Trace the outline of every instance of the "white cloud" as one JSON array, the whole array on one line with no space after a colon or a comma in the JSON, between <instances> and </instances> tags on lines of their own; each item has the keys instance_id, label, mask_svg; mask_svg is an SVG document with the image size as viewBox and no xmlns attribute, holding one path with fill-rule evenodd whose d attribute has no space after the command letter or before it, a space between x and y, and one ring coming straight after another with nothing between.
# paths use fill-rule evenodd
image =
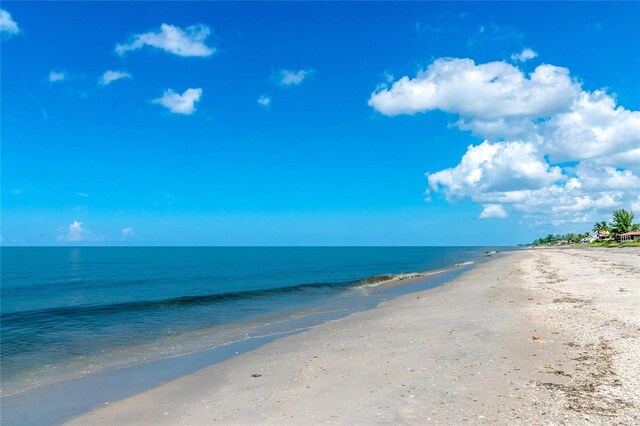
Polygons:
<instances>
[{"instance_id":1,"label":"white cloud","mask_svg":"<svg viewBox=\"0 0 640 426\"><path fill-rule=\"evenodd\" d=\"M129 43L117 44L115 48L115 52L121 55L127 52L139 49L145 46L157 48L179 56L188 57L207 57L212 55L216 52L216 48L205 45L205 41L210 34L210 27L201 24L190 26L183 30L179 27L163 23L158 31L152 31L132 36Z\"/></svg>"},{"instance_id":2,"label":"white cloud","mask_svg":"<svg viewBox=\"0 0 640 426\"><path fill-rule=\"evenodd\" d=\"M589 160L594 163L603 166L617 167L632 170L635 174L640 174L640 145L639 147L620 153L601 157Z\"/></svg>"},{"instance_id":3,"label":"white cloud","mask_svg":"<svg viewBox=\"0 0 640 426\"><path fill-rule=\"evenodd\" d=\"M121 240L125 241L135 237L135 233L132 227L125 227L127 228L123 228L121 232Z\"/></svg>"},{"instance_id":4,"label":"white cloud","mask_svg":"<svg viewBox=\"0 0 640 426\"><path fill-rule=\"evenodd\" d=\"M432 190L436 192L443 191L448 198L471 196L480 192L501 192L515 190L541 188L565 179L559 167L550 167L538 152L533 144L526 142L490 143L486 141L477 146L470 146L456 167L439 171L431 174L427 174L427 179Z\"/></svg>"},{"instance_id":5,"label":"white cloud","mask_svg":"<svg viewBox=\"0 0 640 426\"><path fill-rule=\"evenodd\" d=\"M274 77L278 83L284 86L296 86L301 84L307 77L313 73L313 70L300 70L296 71L283 69L278 71L274 74Z\"/></svg>"},{"instance_id":6,"label":"white cloud","mask_svg":"<svg viewBox=\"0 0 640 426\"><path fill-rule=\"evenodd\" d=\"M16 34L21 31L18 25L14 20L9 12L3 9L0 9L0 33Z\"/></svg>"},{"instance_id":7,"label":"white cloud","mask_svg":"<svg viewBox=\"0 0 640 426\"><path fill-rule=\"evenodd\" d=\"M118 71L108 70L101 76L99 80L99 84L104 86L108 85L114 81L121 79L131 79L132 75L126 72Z\"/></svg>"},{"instance_id":8,"label":"white cloud","mask_svg":"<svg viewBox=\"0 0 640 426\"><path fill-rule=\"evenodd\" d=\"M575 169L576 176L573 180L575 188L579 188L586 191L622 191L631 190L640 191L640 179L631 170L617 169L613 167L601 166L592 162L580 162Z\"/></svg>"},{"instance_id":9,"label":"white cloud","mask_svg":"<svg viewBox=\"0 0 640 426\"><path fill-rule=\"evenodd\" d=\"M467 152L458 166L428 175L431 192L442 192L447 199L466 198L484 205L492 204L501 205L506 212L510 210L521 213L533 223L552 223L556 225L571 222L595 221L607 216L616 208L629 208L637 199L640 186L640 178L631 171L602 166L592 162L581 162L575 168L565 167L563 178L542 185L543 180L537 182L541 185L526 187L514 180L511 185L498 187L487 184L492 179L482 174L488 169L495 173L504 173L503 180L509 181L509 169L494 170L492 162L475 168L468 166ZM478 147L469 147L470 151Z\"/></svg>"},{"instance_id":10,"label":"white cloud","mask_svg":"<svg viewBox=\"0 0 640 426\"><path fill-rule=\"evenodd\" d=\"M59 82L64 81L67 77L66 73L61 71L54 71L52 70L49 74L47 79L51 82Z\"/></svg>"},{"instance_id":11,"label":"white cloud","mask_svg":"<svg viewBox=\"0 0 640 426\"><path fill-rule=\"evenodd\" d=\"M170 89L165 91L162 97L152 100L153 103L160 104L167 108L172 112L177 114L190 115L195 111L195 103L199 101L203 92L201 88L189 88L181 94L177 93Z\"/></svg>"},{"instance_id":12,"label":"white cloud","mask_svg":"<svg viewBox=\"0 0 640 426\"><path fill-rule=\"evenodd\" d=\"M99 241L103 239L100 237L94 236L92 232L86 229L82 226L82 222L75 221L66 228L60 228L59 231L58 240L64 242L76 242Z\"/></svg>"},{"instance_id":13,"label":"white cloud","mask_svg":"<svg viewBox=\"0 0 640 426\"><path fill-rule=\"evenodd\" d=\"M468 130L486 139L481 144L469 147L456 166L427 174L429 186L428 199L435 193L441 193L446 199L467 198L485 206L481 218L516 212L521 213L533 223L559 223L599 220L615 208L629 208L639 202L640 184L640 111L631 111L617 105L615 99L602 90L587 92L571 77L568 69L549 65L540 65L528 76L515 66L500 61L477 65L469 59L447 59L437 60L414 78L404 77L389 86L384 83L370 96L369 105L385 115L411 114L439 109L459 116L456 125L462 130Z\"/></svg>"},{"instance_id":14,"label":"white cloud","mask_svg":"<svg viewBox=\"0 0 640 426\"><path fill-rule=\"evenodd\" d=\"M630 111L620 106L616 106L615 100L603 91L597 90L591 93L583 91L574 100L571 106L567 111L554 115L547 121L541 124L538 129L545 147L545 151L549 153L553 161L576 161L586 159L593 159L626 152L640 148L640 111Z\"/></svg>"},{"instance_id":15,"label":"white cloud","mask_svg":"<svg viewBox=\"0 0 640 426\"><path fill-rule=\"evenodd\" d=\"M571 80L568 69L549 65L540 65L528 77L516 67L503 61L477 65L470 59L456 59L447 58L436 60L414 78L402 77L390 87L385 87L371 94L369 105L385 115L414 114L438 109L459 115L461 119L455 124L484 138L525 136L532 130L532 120L567 110L580 89L579 85Z\"/></svg>"},{"instance_id":16,"label":"white cloud","mask_svg":"<svg viewBox=\"0 0 640 426\"><path fill-rule=\"evenodd\" d=\"M507 213L501 205L495 204L488 204L483 206L483 209L479 217L479 218L483 219L492 218L503 218L507 217Z\"/></svg>"},{"instance_id":17,"label":"white cloud","mask_svg":"<svg viewBox=\"0 0 640 426\"><path fill-rule=\"evenodd\" d=\"M525 62L538 56L538 53L529 48L524 48L521 52L512 54L511 57L512 60L518 62Z\"/></svg>"},{"instance_id":18,"label":"white cloud","mask_svg":"<svg viewBox=\"0 0 640 426\"><path fill-rule=\"evenodd\" d=\"M269 107L270 106L272 101L271 97L270 97L266 95L262 95L257 99L257 103L265 107Z\"/></svg>"},{"instance_id":19,"label":"white cloud","mask_svg":"<svg viewBox=\"0 0 640 426\"><path fill-rule=\"evenodd\" d=\"M90 196L87 193L77 192L76 191L75 195L78 196L85 198L87 198Z\"/></svg>"}]
</instances>

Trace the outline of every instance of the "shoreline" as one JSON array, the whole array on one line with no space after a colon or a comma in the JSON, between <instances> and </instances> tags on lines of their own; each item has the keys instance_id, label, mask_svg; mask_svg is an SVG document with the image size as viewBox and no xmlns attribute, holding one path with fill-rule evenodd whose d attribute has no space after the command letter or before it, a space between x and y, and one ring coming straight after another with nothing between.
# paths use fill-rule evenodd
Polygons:
<instances>
[{"instance_id":1,"label":"shoreline","mask_svg":"<svg viewBox=\"0 0 640 426\"><path fill-rule=\"evenodd\" d=\"M413 423L431 422L449 424L468 421L483 423L585 423L600 422L630 424L640 421L638 369L640 320L639 251L616 253L564 249L560 251L517 251L478 265L447 284L427 291L401 296L368 311L360 312L267 344L255 350L78 417L67 424L312 424L325 423L342 424L386 422Z\"/></svg>"},{"instance_id":2,"label":"shoreline","mask_svg":"<svg viewBox=\"0 0 640 426\"><path fill-rule=\"evenodd\" d=\"M137 364L125 366L46 384L16 393L2 396L2 417L12 424L58 424L111 402L127 398L208 367L219 364L283 338L300 333L331 321L339 320L355 313L373 309L382 302L402 295L431 289L445 284L467 270L494 259L481 257L472 261L463 261L441 269L405 274L389 275L390 279L376 280L365 279L347 283L345 288L351 285L351 289L363 291L366 304L357 304L348 309L339 309L326 312L322 311L289 320L295 328L263 335L252 336L238 341L208 349L166 357ZM363 299L355 293L345 297ZM123 382L129 382L126 387L121 386Z\"/></svg>"},{"instance_id":3,"label":"shoreline","mask_svg":"<svg viewBox=\"0 0 640 426\"><path fill-rule=\"evenodd\" d=\"M345 281L341 281L330 283L303 283L290 286L272 288L265 291L276 293L288 291L297 288L306 288L326 286L340 288L344 291L363 290L369 292L373 299L380 299L374 296L380 292L390 293L383 296L383 300L417 290L393 292L394 288L404 285L435 280L428 288L440 285L454 277L438 279L439 275L455 274L477 263L484 262L483 258L473 260L463 261L436 269L413 272L395 273L386 273ZM80 379L97 374L108 373L112 371L134 367L140 365L184 356L188 356L226 346L240 344L245 340L266 338L289 334L321 324L326 320L319 319L290 329L267 331L263 334L250 335L236 340L230 340L214 346L204 347L199 346L188 351L171 353L156 357L152 357L133 363L117 364L103 369L99 368L92 372L58 378L51 381L25 386L18 390L11 389L7 392L7 382L3 383L4 388L0 390L0 398L5 398L36 390L40 388L64 382ZM375 300L371 303L360 304L351 310L343 306L327 308L320 304L307 311L302 310L289 318L285 317L276 320L275 323L298 322L290 318L332 317L334 313L339 318L355 312L371 309L381 301ZM218 328L248 324L250 328L262 329L271 326L271 322L261 323L257 321L239 322L212 326L208 333L199 333L212 335L219 332ZM228 294L220 294L220 298L252 293L252 290ZM147 303L159 303L160 301L152 300ZM188 333L183 333L186 340Z\"/></svg>"}]
</instances>

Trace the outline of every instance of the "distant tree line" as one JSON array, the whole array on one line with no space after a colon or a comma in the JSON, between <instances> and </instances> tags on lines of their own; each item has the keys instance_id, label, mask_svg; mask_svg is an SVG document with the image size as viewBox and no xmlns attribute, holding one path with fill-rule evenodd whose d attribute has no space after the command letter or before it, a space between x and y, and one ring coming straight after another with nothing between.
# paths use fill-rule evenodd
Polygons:
<instances>
[{"instance_id":1,"label":"distant tree line","mask_svg":"<svg viewBox=\"0 0 640 426\"><path fill-rule=\"evenodd\" d=\"M596 237L604 237L619 241L619 235L629 232L640 230L640 224L634 222L635 216L633 212L622 209L618 210L614 210L612 214L612 219L609 224L605 221L595 223L592 229ZM567 244L578 243L582 240L591 238L591 234L587 232L585 233L568 233L563 235L559 234L550 234L543 238L539 238L533 241L532 245L555 245L564 240Z\"/></svg>"},{"instance_id":2,"label":"distant tree line","mask_svg":"<svg viewBox=\"0 0 640 426\"><path fill-rule=\"evenodd\" d=\"M555 245L561 241L567 241L567 243L579 243L582 239L591 237L588 232L583 234L575 233L568 233L563 235L559 234L550 234L545 237L534 240L532 244L535 245Z\"/></svg>"}]
</instances>

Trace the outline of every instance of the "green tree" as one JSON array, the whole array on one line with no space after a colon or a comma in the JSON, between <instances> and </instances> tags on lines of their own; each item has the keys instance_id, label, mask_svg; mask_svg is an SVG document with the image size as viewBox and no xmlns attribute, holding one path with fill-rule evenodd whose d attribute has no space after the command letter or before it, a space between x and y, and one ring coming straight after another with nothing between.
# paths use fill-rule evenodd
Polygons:
<instances>
[{"instance_id":1,"label":"green tree","mask_svg":"<svg viewBox=\"0 0 640 426\"><path fill-rule=\"evenodd\" d=\"M605 232L609 231L609 227L607 226L606 222L602 221L604 222L596 222L592 229L596 234L599 234L601 232Z\"/></svg>"},{"instance_id":2,"label":"green tree","mask_svg":"<svg viewBox=\"0 0 640 426\"><path fill-rule=\"evenodd\" d=\"M577 243L580 241L581 237L581 235L580 234L572 233L567 233L564 237L564 239L573 244L573 243Z\"/></svg>"},{"instance_id":3,"label":"green tree","mask_svg":"<svg viewBox=\"0 0 640 426\"><path fill-rule=\"evenodd\" d=\"M635 217L634 213L632 211L628 211L624 209L620 209L613 212L612 229L615 234L620 234L633 231L639 228L638 224L634 224L633 221Z\"/></svg>"}]
</instances>

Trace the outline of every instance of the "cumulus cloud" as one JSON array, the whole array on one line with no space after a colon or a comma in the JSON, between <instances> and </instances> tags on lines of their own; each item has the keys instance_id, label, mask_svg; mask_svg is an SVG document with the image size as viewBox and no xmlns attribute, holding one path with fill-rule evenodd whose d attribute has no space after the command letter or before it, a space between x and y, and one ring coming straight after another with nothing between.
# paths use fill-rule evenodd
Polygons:
<instances>
[{"instance_id":1,"label":"cumulus cloud","mask_svg":"<svg viewBox=\"0 0 640 426\"><path fill-rule=\"evenodd\" d=\"M592 159L590 162L602 166L618 167L631 170L636 174L640 174L640 147L616 154Z\"/></svg>"},{"instance_id":2,"label":"cumulus cloud","mask_svg":"<svg viewBox=\"0 0 640 426\"><path fill-rule=\"evenodd\" d=\"M47 79L51 82L60 82L64 81L67 77L66 73L61 71L56 71L52 70L49 74Z\"/></svg>"},{"instance_id":3,"label":"cumulus cloud","mask_svg":"<svg viewBox=\"0 0 640 426\"><path fill-rule=\"evenodd\" d=\"M308 69L306 70L300 70L296 71L283 69L278 71L274 74L274 78L280 85L287 86L296 86L301 84L307 77L313 73L313 70Z\"/></svg>"},{"instance_id":4,"label":"cumulus cloud","mask_svg":"<svg viewBox=\"0 0 640 426\"><path fill-rule=\"evenodd\" d=\"M538 53L529 48L524 48L521 52L512 54L511 57L512 60L518 62L525 62L538 56Z\"/></svg>"},{"instance_id":5,"label":"cumulus cloud","mask_svg":"<svg viewBox=\"0 0 640 426\"><path fill-rule=\"evenodd\" d=\"M501 205L495 204L488 204L483 206L483 209L479 217L479 218L483 219L492 218L503 218L507 217L507 213Z\"/></svg>"},{"instance_id":6,"label":"cumulus cloud","mask_svg":"<svg viewBox=\"0 0 640 426\"><path fill-rule=\"evenodd\" d=\"M514 65L498 62L476 65L471 59L437 59L414 78L403 77L391 85L383 83L370 95L369 104L384 115L414 114L438 109L458 116L455 125L485 139L481 144L469 146L456 166L426 174L429 186L427 197L439 192L447 199L468 198L484 206L480 218L505 217L511 211L518 212L535 222L558 223L597 220L614 208L627 208L638 203L640 184L640 112L625 109L603 90L585 91L577 81L571 77L568 69L547 64L539 66L528 75Z\"/></svg>"},{"instance_id":7,"label":"cumulus cloud","mask_svg":"<svg viewBox=\"0 0 640 426\"><path fill-rule=\"evenodd\" d=\"M13 19L10 13L4 9L0 9L0 33L17 34L20 30L19 26Z\"/></svg>"},{"instance_id":8,"label":"cumulus cloud","mask_svg":"<svg viewBox=\"0 0 640 426\"><path fill-rule=\"evenodd\" d=\"M443 190L448 198L467 196L471 196L479 192L508 191L518 189L535 189L547 186L564 178L560 167L550 167L538 152L533 144L525 142L491 143L486 141L477 146L470 146L458 166L427 175L428 182L432 190L437 192Z\"/></svg>"},{"instance_id":9,"label":"cumulus cloud","mask_svg":"<svg viewBox=\"0 0 640 426\"><path fill-rule=\"evenodd\" d=\"M480 145L470 147L457 166L428 174L429 192L443 194L446 199L466 198L484 205L493 204L502 206L505 212L511 210L520 213L537 224L550 222L557 225L569 222L586 222L606 216L614 208L629 208L637 198L640 186L640 179L633 171L601 165L592 161L579 162L573 167L550 166L539 153L529 151L535 145L527 143L527 148L518 148L516 153L507 154L508 149L501 148L514 143L495 143L500 148L494 152L486 147L489 143L485 141ZM510 165L504 161L514 161Z\"/></svg>"},{"instance_id":10,"label":"cumulus cloud","mask_svg":"<svg viewBox=\"0 0 640 426\"><path fill-rule=\"evenodd\" d=\"M633 190L640 191L640 178L634 174L631 170L618 169L613 167L604 167L588 162L580 162L575 169L575 177L573 180L575 188L580 188L591 192L596 191L618 191Z\"/></svg>"},{"instance_id":11,"label":"cumulus cloud","mask_svg":"<svg viewBox=\"0 0 640 426\"><path fill-rule=\"evenodd\" d=\"M556 225L564 223L580 223L600 220L604 216L608 216L612 209L623 207L628 209L637 198L637 190L594 188L589 188L583 185L579 178L571 178L566 181L535 189L519 189L507 191L479 191L469 196L470 199L484 206L491 204L500 205L506 212L511 211L522 214L533 225L549 223Z\"/></svg>"},{"instance_id":12,"label":"cumulus cloud","mask_svg":"<svg viewBox=\"0 0 640 426\"><path fill-rule=\"evenodd\" d=\"M271 97L270 97L266 95L262 95L257 99L257 103L263 106L264 107L268 107L270 106L272 101Z\"/></svg>"},{"instance_id":13,"label":"cumulus cloud","mask_svg":"<svg viewBox=\"0 0 640 426\"><path fill-rule=\"evenodd\" d=\"M131 79L132 75L126 72L118 71L108 70L101 76L99 80L99 84L105 86L117 80L124 79Z\"/></svg>"},{"instance_id":14,"label":"cumulus cloud","mask_svg":"<svg viewBox=\"0 0 640 426\"><path fill-rule=\"evenodd\" d=\"M96 236L90 231L83 227L82 222L74 221L66 228L60 228L59 231L58 240L62 242L79 242L96 241L100 241L102 238Z\"/></svg>"},{"instance_id":15,"label":"cumulus cloud","mask_svg":"<svg viewBox=\"0 0 640 426\"><path fill-rule=\"evenodd\" d=\"M477 65L470 59L443 58L435 61L413 79L402 77L390 87L385 86L371 95L368 104L383 114L390 116L432 111L437 109L458 115L461 119L456 123L462 130L469 130L480 136L490 138L509 136L524 136L532 130L532 120L567 110L581 88L570 78L568 69L545 64L539 66L528 76L515 66L504 62L494 62Z\"/></svg>"},{"instance_id":16,"label":"cumulus cloud","mask_svg":"<svg viewBox=\"0 0 640 426\"><path fill-rule=\"evenodd\" d=\"M201 88L189 88L181 94L177 93L170 89L165 91L162 97L152 100L153 103L160 104L167 108L173 113L185 115L191 115L195 110L195 103L199 101L203 92Z\"/></svg>"},{"instance_id":17,"label":"cumulus cloud","mask_svg":"<svg viewBox=\"0 0 640 426\"><path fill-rule=\"evenodd\" d=\"M211 32L208 26L200 24L187 27L184 30L179 27L163 23L159 30L149 32L135 35L131 37L128 43L117 44L115 48L115 52L120 55L130 51L138 50L146 46L157 48L176 55L186 57L207 57L212 55L216 52L216 48L205 45L205 42Z\"/></svg>"},{"instance_id":18,"label":"cumulus cloud","mask_svg":"<svg viewBox=\"0 0 640 426\"><path fill-rule=\"evenodd\" d=\"M539 132L546 151L551 155L552 161L573 161L598 158L631 151L640 147L640 111L630 111L616 104L614 99L601 90L597 90L591 93L582 91L574 100L571 106L567 111L554 115L547 121L539 125Z\"/></svg>"}]
</instances>

